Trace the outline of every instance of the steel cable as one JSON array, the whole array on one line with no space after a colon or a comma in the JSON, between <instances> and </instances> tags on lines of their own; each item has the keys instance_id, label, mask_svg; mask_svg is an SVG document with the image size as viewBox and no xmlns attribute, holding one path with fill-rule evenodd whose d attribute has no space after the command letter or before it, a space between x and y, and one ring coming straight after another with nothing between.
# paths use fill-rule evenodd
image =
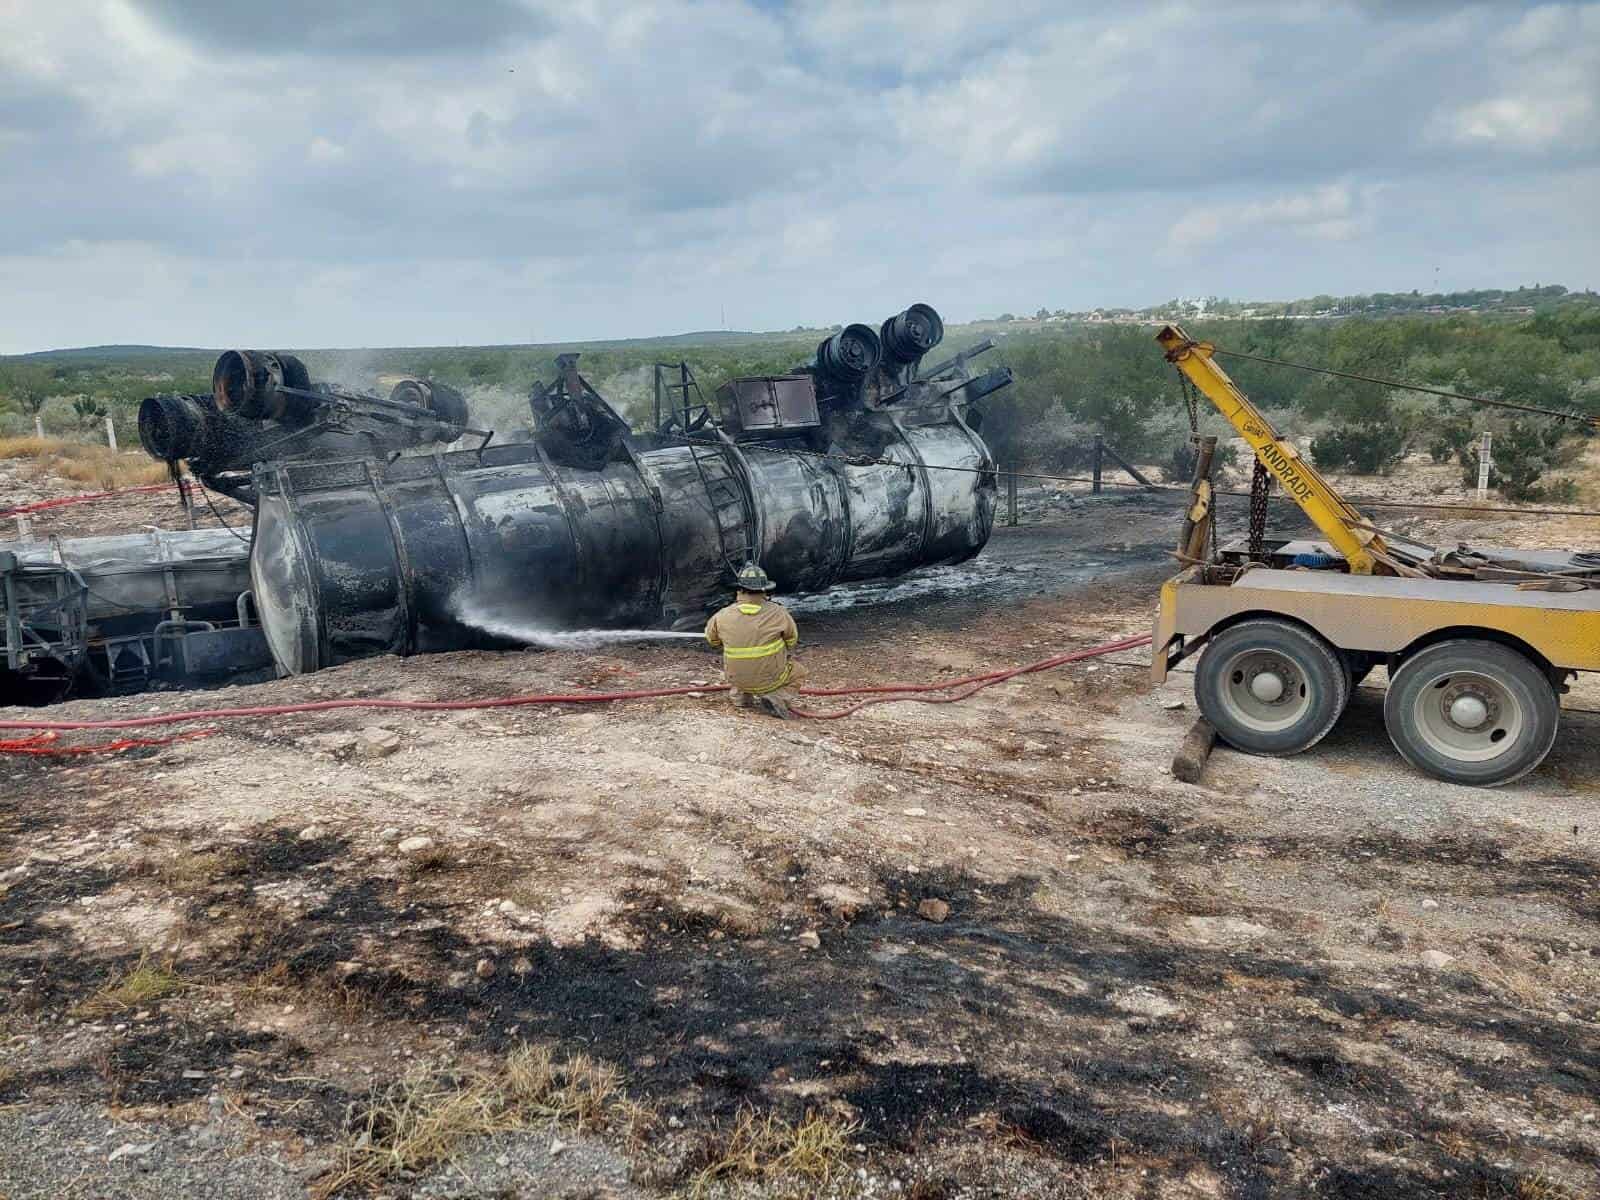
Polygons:
<instances>
[{"instance_id":1,"label":"steel cable","mask_svg":"<svg viewBox=\"0 0 1600 1200\"><path fill-rule=\"evenodd\" d=\"M1448 390L1329 368L1296 363L1240 351L1226 350L1207 343L1197 343L1208 348L1213 355L1235 358L1284 367L1304 372L1369 383L1487 406L1545 416L1555 419L1579 421L1600 429L1600 417L1572 411L1558 410L1454 392Z\"/></svg>"}]
</instances>

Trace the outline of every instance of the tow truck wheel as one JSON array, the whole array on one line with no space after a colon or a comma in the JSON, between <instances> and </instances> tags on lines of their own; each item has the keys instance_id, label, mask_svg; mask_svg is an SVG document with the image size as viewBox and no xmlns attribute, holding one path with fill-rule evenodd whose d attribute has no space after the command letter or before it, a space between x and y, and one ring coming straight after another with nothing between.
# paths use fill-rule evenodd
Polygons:
<instances>
[{"instance_id":1,"label":"tow truck wheel","mask_svg":"<svg viewBox=\"0 0 1600 1200\"><path fill-rule=\"evenodd\" d=\"M1492 786L1514 781L1540 765L1553 743L1559 722L1559 702L1554 688L1543 671L1525 655L1509 647L1488 640L1460 639L1429 646L1404 661L1395 673L1384 701L1385 723L1393 744L1410 764L1443 780L1467 785Z\"/></svg>"},{"instance_id":2,"label":"tow truck wheel","mask_svg":"<svg viewBox=\"0 0 1600 1200\"><path fill-rule=\"evenodd\" d=\"M1195 692L1200 711L1226 742L1241 750L1258 755L1285 756L1298 753L1318 743L1336 723L1348 700L1351 677L1337 651L1319 636L1293 623L1270 619L1241 622L1210 639L1196 671Z\"/></svg>"}]
</instances>

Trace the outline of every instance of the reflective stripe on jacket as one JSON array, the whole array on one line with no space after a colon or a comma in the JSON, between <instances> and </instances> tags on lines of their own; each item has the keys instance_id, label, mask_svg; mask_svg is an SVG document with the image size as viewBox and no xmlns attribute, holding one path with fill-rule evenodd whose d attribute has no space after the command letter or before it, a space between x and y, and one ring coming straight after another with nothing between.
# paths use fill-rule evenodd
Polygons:
<instances>
[{"instance_id":1,"label":"reflective stripe on jacket","mask_svg":"<svg viewBox=\"0 0 1600 1200\"><path fill-rule=\"evenodd\" d=\"M793 670L789 655L798 641L798 630L790 614L777 602L766 599L756 602L742 597L739 601L718 611L707 623L704 633L709 643L723 649L725 675L730 686L758 695L777 690L791 682Z\"/></svg>"}]
</instances>

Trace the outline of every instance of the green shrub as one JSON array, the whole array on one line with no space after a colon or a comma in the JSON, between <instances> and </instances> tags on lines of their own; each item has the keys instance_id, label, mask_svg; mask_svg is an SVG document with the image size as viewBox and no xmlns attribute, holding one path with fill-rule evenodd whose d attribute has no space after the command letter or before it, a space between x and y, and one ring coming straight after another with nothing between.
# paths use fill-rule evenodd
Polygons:
<instances>
[{"instance_id":1,"label":"green shrub","mask_svg":"<svg viewBox=\"0 0 1600 1200\"><path fill-rule=\"evenodd\" d=\"M1433 462L1441 464L1463 455L1475 436L1470 418L1460 414L1450 414L1433 426L1428 445L1428 449Z\"/></svg>"},{"instance_id":2,"label":"green shrub","mask_svg":"<svg viewBox=\"0 0 1600 1200\"><path fill-rule=\"evenodd\" d=\"M1339 426L1315 438L1311 444L1311 454L1316 466L1331 470L1346 470L1358 474L1386 474L1406 451L1406 438L1398 427L1387 422L1377 422L1372 424Z\"/></svg>"},{"instance_id":3,"label":"green shrub","mask_svg":"<svg viewBox=\"0 0 1600 1200\"><path fill-rule=\"evenodd\" d=\"M1571 462L1582 446L1582 441L1555 424L1513 420L1504 431L1495 434L1492 441L1489 484L1508 499L1519 502L1545 501L1569 503L1577 499L1577 484L1569 478L1545 479L1552 469ZM1460 455L1463 484L1474 489L1478 482L1480 457L1478 445L1474 442L1465 447Z\"/></svg>"}]
</instances>

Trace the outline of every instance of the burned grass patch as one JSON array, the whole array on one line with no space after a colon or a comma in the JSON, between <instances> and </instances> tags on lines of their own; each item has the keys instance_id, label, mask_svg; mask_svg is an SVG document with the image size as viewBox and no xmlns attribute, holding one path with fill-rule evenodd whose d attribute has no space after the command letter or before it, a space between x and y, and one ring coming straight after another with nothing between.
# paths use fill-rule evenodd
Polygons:
<instances>
[{"instance_id":1,"label":"burned grass patch","mask_svg":"<svg viewBox=\"0 0 1600 1200\"><path fill-rule=\"evenodd\" d=\"M1386 1094L1393 1076L1347 1057L1331 1040L1314 1038L1280 1041L1270 1048L1271 1059L1284 1064L1325 1088L1338 1091L1355 1092L1373 1096Z\"/></svg>"},{"instance_id":2,"label":"burned grass patch","mask_svg":"<svg viewBox=\"0 0 1600 1200\"><path fill-rule=\"evenodd\" d=\"M1130 808L1113 808L1084 816L1073 823L1073 833L1087 841L1120 849L1128 853L1149 853L1162 851L1173 836L1174 828L1169 822L1138 809Z\"/></svg>"},{"instance_id":3,"label":"burned grass patch","mask_svg":"<svg viewBox=\"0 0 1600 1200\"><path fill-rule=\"evenodd\" d=\"M337 1117L349 1097L331 1084L320 1084L300 1072L308 1060L306 1050L272 1033L180 1020L149 1025L115 1038L105 1046L97 1063L113 1105L176 1105L199 1099L220 1088L251 1096L263 1122L306 1130L324 1128Z\"/></svg>"},{"instance_id":4,"label":"burned grass patch","mask_svg":"<svg viewBox=\"0 0 1600 1200\"><path fill-rule=\"evenodd\" d=\"M270 827L256 833L252 839L237 848L240 869L237 873L261 881L281 879L325 863L348 849L346 839L330 835L303 838L287 828Z\"/></svg>"},{"instance_id":5,"label":"burned grass patch","mask_svg":"<svg viewBox=\"0 0 1600 1200\"><path fill-rule=\"evenodd\" d=\"M1472 1164L1423 1132L1422 1095L1543 1093L1577 1106L1600 1087L1600 1065L1577 1025L1559 1026L1441 978L1419 988L1410 974L1391 980L1289 957L1194 945L1054 914L1033 903L1039 880L1026 874L989 882L959 871L880 872L891 911L825 930L816 948L759 933L732 939L714 915L643 890L635 898L627 945L534 943L490 952L501 968L482 979L471 968L486 952L443 897L422 898L405 878L342 876L317 905L289 919L252 919L229 950L214 955L206 986L244 988L382 1028L444 1032L456 1053L502 1061L529 1037L565 1053L600 1046L641 1104L667 1106L713 1134L675 1181L684 1188L709 1169L714 1180L759 1179L784 1155L763 1150L751 1121L801 1128L813 1112L863 1126L852 1135L877 1156L926 1155L945 1142L1001 1146L1063 1172L1095 1171L1112 1158L1216 1173L1234 1196L1284 1194L1288 1145L1298 1173L1344 1190L1309 1194L1360 1196L1363 1141L1327 1142L1305 1114L1348 1103L1374 1128L1401 1131L1377 1149L1391 1158L1395 1186L1431 1187ZM142 1079L204 1052L188 1031L143 1031L112 1065L128 1096L176 1103L216 1081L218 1069L167 1092ZM293 1121L330 1118L336 1099L304 1083L275 1085L255 1059L279 1063L271 1079L299 1074L292 1045L224 1041L221 1053ZM1285 1142L1269 1142L1246 1098L1253 1091L1273 1095ZM1479 1038L1517 1046L1514 1061L1452 1056L1450 1048ZM1339 1019L1358 1023L1341 1035L1390 1048L1385 1057L1352 1057L1328 1031ZM913 916L916 904L934 897L953 906L943 924ZM280 866L304 845L272 839L268 857ZM329 847L308 868L327 880ZM373 1117L398 1129L412 1116ZM1154 836L1147 825L1118 834ZM367 1146L395 1140L369 1132Z\"/></svg>"},{"instance_id":6,"label":"burned grass patch","mask_svg":"<svg viewBox=\"0 0 1600 1200\"><path fill-rule=\"evenodd\" d=\"M1600 925L1600 857L1584 857L1578 854L1517 855L1510 842L1475 833L1416 838L1392 834L1366 834L1347 839L1331 838L1270 837L1253 844L1271 858L1339 867L1341 873L1364 888L1418 887L1441 894L1458 891L1466 896L1536 899L1567 910L1577 921Z\"/></svg>"},{"instance_id":7,"label":"burned grass patch","mask_svg":"<svg viewBox=\"0 0 1600 1200\"><path fill-rule=\"evenodd\" d=\"M54 911L84 898L98 896L110 890L119 881L113 872L97 867L75 867L40 863L29 866L28 874L13 880L5 891L0 893L0 946L20 946L56 940L59 933L41 922L41 918Z\"/></svg>"},{"instance_id":8,"label":"burned grass patch","mask_svg":"<svg viewBox=\"0 0 1600 1200\"><path fill-rule=\"evenodd\" d=\"M985 918L993 919L1015 909L1027 908L1042 882L1035 876L1027 875L996 881L986 881L957 868L942 867L915 873L891 870L879 872L877 883L892 906L915 908L924 900L943 900L954 908L972 905L986 905Z\"/></svg>"}]
</instances>

